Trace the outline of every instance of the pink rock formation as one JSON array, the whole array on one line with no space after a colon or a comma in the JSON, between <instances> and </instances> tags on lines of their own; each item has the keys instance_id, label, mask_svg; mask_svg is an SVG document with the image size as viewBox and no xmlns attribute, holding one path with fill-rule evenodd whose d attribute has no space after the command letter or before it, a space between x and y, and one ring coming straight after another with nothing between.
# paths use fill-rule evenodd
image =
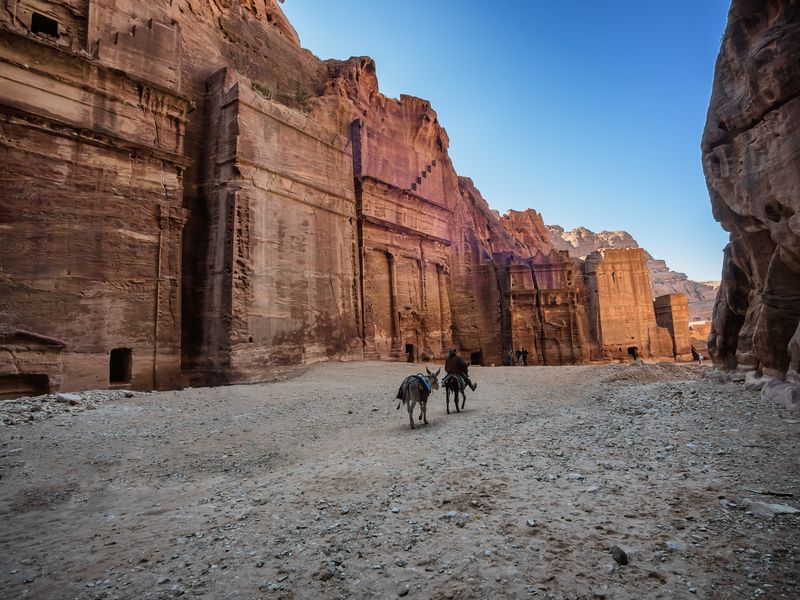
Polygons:
<instances>
[{"instance_id":1,"label":"pink rock formation","mask_svg":"<svg viewBox=\"0 0 800 600\"><path fill-rule=\"evenodd\" d=\"M703 163L715 216L732 237L726 249L721 286L715 309L709 349L718 367L755 370L775 379L765 390L789 404L800 405L800 209L800 171L796 168L800 151L800 71L797 64L800 51L800 3L796 0L777 0L769 2L734 0L716 67L714 86L703 141Z\"/></svg>"},{"instance_id":2,"label":"pink rock formation","mask_svg":"<svg viewBox=\"0 0 800 600\"><path fill-rule=\"evenodd\" d=\"M657 325L653 304L653 296L646 264L646 253L640 249L604 249L588 255L585 268L591 308L593 332L605 356L620 359L630 356L634 358L673 357L673 344L668 329ZM685 326L688 332L688 319Z\"/></svg>"},{"instance_id":3,"label":"pink rock formation","mask_svg":"<svg viewBox=\"0 0 800 600\"><path fill-rule=\"evenodd\" d=\"M655 259L647 252L647 264L654 294L658 296L677 293L686 295L689 303L689 321L710 320L717 294L718 282L698 282L689 280L686 274L669 270L665 261ZM627 231L603 231L596 233L584 227L578 227L568 231L557 225L546 226L551 243L558 249L569 251L571 255L584 258L592 252L606 248L640 248L638 243Z\"/></svg>"},{"instance_id":4,"label":"pink rock formation","mask_svg":"<svg viewBox=\"0 0 800 600\"><path fill-rule=\"evenodd\" d=\"M388 98L380 94L374 61L366 57L321 61L299 46L297 35L273 0L143 0L21 1L0 6L0 144L4 151L0 213L0 294L4 319L0 333L0 395L107 386L162 388L190 384L263 380L279 367L333 359L436 360L454 343L475 363L500 364L509 350L525 344L535 364L579 363L602 357L590 329L590 301L580 263L549 246L541 217L532 210L508 216L509 233L469 179L458 177L448 155L449 138L428 101L412 97ZM670 349L650 347L648 355L670 356Z\"/></svg>"}]
</instances>

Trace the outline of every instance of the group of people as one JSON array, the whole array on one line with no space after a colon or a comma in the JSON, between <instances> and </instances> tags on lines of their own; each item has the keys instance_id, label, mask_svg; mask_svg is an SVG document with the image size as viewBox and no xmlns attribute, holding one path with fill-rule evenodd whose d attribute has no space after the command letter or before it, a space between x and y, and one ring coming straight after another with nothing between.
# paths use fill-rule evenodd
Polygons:
<instances>
[{"instance_id":1,"label":"group of people","mask_svg":"<svg viewBox=\"0 0 800 600\"><path fill-rule=\"evenodd\" d=\"M526 348L521 348L514 351L509 349L506 354L506 361L505 359L506 366L528 366L527 359L529 353Z\"/></svg>"}]
</instances>

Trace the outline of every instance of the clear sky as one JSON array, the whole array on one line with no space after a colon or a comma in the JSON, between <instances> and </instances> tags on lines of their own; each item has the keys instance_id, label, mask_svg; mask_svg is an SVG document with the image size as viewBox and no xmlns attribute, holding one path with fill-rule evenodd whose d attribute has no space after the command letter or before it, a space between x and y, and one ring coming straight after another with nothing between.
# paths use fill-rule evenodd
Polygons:
<instances>
[{"instance_id":1,"label":"clear sky","mask_svg":"<svg viewBox=\"0 0 800 600\"><path fill-rule=\"evenodd\" d=\"M699 149L712 82L714 66L730 0L501 0L490 3L473 0L400 1L356 0L286 0L283 7L305 46L322 59L369 55L376 60L381 91L392 98L402 93L429 99L450 136L450 154L459 174L471 177L491 206L498 210L534 208L543 214L545 222L569 228L582 225L595 231L625 229L656 257L667 260L669 267L698 280L719 279L726 234L712 218Z\"/></svg>"}]
</instances>

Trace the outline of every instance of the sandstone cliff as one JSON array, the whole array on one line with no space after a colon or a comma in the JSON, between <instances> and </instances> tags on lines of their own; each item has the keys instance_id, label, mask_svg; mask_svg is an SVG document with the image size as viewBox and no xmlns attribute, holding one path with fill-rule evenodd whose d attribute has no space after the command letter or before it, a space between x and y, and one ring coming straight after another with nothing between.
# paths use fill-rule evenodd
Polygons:
<instances>
[{"instance_id":1,"label":"sandstone cliff","mask_svg":"<svg viewBox=\"0 0 800 600\"><path fill-rule=\"evenodd\" d=\"M532 364L571 364L618 357L589 330L611 312L591 308L581 263L551 247L540 214L526 210L501 222L470 180L458 176L449 157L449 137L428 101L411 96L389 98L380 93L374 60L367 57L322 61L303 48L275 0L22 0L0 6L0 145L3 149L0 262L0 394L112 385L148 389L178 385L262 380L278 368L324 360L378 359L419 361L441 359L453 343L475 364L501 363L512 348L528 347ZM648 323L655 322L651 294L637 285L635 298L625 298ZM673 358L673 346L635 339L646 356ZM617 328L624 337L628 325L623 317ZM597 269L615 272L610 260Z\"/></svg>"},{"instance_id":2,"label":"sandstone cliff","mask_svg":"<svg viewBox=\"0 0 800 600\"><path fill-rule=\"evenodd\" d=\"M659 296L678 293L687 295L689 303L689 321L710 320L717 293L718 282L698 282L688 279L686 274L670 270L665 261L656 259L646 252L653 294ZM557 225L547 225L547 230L550 242L558 249L568 251L573 255L583 259L592 252L607 248L640 248L638 243L627 231L601 231L596 233L584 227L578 227L568 231Z\"/></svg>"},{"instance_id":3,"label":"sandstone cliff","mask_svg":"<svg viewBox=\"0 0 800 600\"><path fill-rule=\"evenodd\" d=\"M788 404L800 405L800 173L798 162L800 158L800 38L800 0L733 0L716 68L714 84L702 145L704 167L715 218L731 233L731 243L726 247L721 285L715 309L709 349L717 366L726 369L740 368L773 378L764 388L766 395L777 397Z\"/></svg>"}]
</instances>

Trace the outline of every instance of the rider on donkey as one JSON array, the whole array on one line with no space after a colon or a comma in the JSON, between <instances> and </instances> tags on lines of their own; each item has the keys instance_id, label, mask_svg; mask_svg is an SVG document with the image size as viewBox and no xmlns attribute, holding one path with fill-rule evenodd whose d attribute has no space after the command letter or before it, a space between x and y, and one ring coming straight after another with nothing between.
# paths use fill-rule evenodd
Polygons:
<instances>
[{"instance_id":1,"label":"rider on donkey","mask_svg":"<svg viewBox=\"0 0 800 600\"><path fill-rule=\"evenodd\" d=\"M448 357L445 364L445 370L447 374L452 376L455 375L464 381L460 386L463 390L463 384L465 384L475 391L477 384L471 382L468 373L468 365L464 359L459 356L457 348L454 347L450 349Z\"/></svg>"}]
</instances>

